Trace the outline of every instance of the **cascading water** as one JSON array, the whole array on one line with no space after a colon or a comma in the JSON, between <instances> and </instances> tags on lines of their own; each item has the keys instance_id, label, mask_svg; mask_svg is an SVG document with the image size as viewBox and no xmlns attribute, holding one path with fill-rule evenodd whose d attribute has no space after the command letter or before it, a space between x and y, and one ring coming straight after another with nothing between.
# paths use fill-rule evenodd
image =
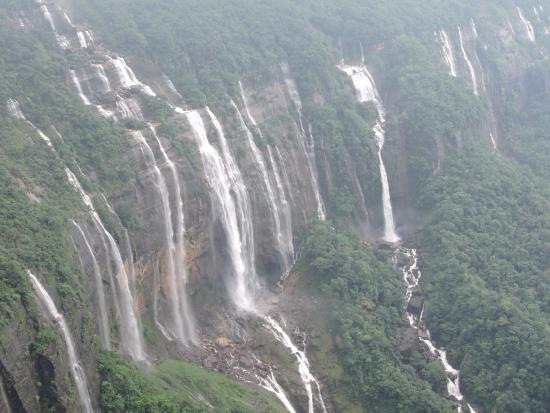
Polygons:
<instances>
[{"instance_id":1,"label":"cascading water","mask_svg":"<svg viewBox=\"0 0 550 413\"><path fill-rule=\"evenodd\" d=\"M317 379L311 374L309 361L304 351L299 350L292 341L289 336L275 320L269 316L265 316L264 319L267 327L278 341L290 350L291 354L295 355L299 368L300 376L305 387L308 398L308 413L314 413L316 400L323 413L327 413L326 407L320 390L320 385ZM314 393L313 385L315 385L317 391Z\"/></svg>"},{"instance_id":2,"label":"cascading water","mask_svg":"<svg viewBox=\"0 0 550 413\"><path fill-rule=\"evenodd\" d=\"M272 215L278 247L282 260L283 274L287 274L294 262L294 251L290 205L287 203L284 191L275 193L269 176L264 158L262 153L257 146L252 133L246 124L242 115L234 101L230 101L237 115L241 126L247 137L247 140L256 164L262 178L269 207ZM241 82L239 82L241 97L249 120L262 137L261 131L258 127L256 122L249 109Z\"/></svg>"},{"instance_id":3,"label":"cascading water","mask_svg":"<svg viewBox=\"0 0 550 413\"><path fill-rule=\"evenodd\" d=\"M143 115L140 107L134 99L130 98L123 98L117 95L116 106L117 110L120 114L123 119L143 120Z\"/></svg>"},{"instance_id":4,"label":"cascading water","mask_svg":"<svg viewBox=\"0 0 550 413\"><path fill-rule=\"evenodd\" d=\"M104 68L101 64L92 64L91 66L95 69L97 77L100 79L102 86L102 91L103 93L107 93L111 91L112 89Z\"/></svg>"},{"instance_id":5,"label":"cascading water","mask_svg":"<svg viewBox=\"0 0 550 413\"><path fill-rule=\"evenodd\" d=\"M185 265L185 262L177 262L176 246L174 241L175 237L175 233L172 221L172 213L170 203L170 193L164 177L158 165L154 154L141 131L133 131L131 134L141 147L147 166L154 176L155 184L158 189L162 205L165 242L168 249L166 262L169 287L168 293L172 317L172 323L173 333L177 339L183 343L188 343L188 335L185 330L189 330L189 326L186 327L186 322L181 298L183 287L185 280L180 278L181 274L176 268L180 265ZM175 201L181 203L181 199Z\"/></svg>"},{"instance_id":6,"label":"cascading water","mask_svg":"<svg viewBox=\"0 0 550 413\"><path fill-rule=\"evenodd\" d=\"M46 290L32 272L28 271L28 275L31 280L34 290L45 312L52 321L59 327L66 345L70 366L69 366L74 379L77 391L83 411L87 413L93 413L93 409L86 378L84 370L82 368L76 352L73 339L64 317L58 311L52 299Z\"/></svg>"},{"instance_id":7,"label":"cascading water","mask_svg":"<svg viewBox=\"0 0 550 413\"><path fill-rule=\"evenodd\" d=\"M75 71L74 70L70 70L70 72L71 78L77 90L78 94L82 101L86 106L91 105L91 101L89 99L84 93L79 79Z\"/></svg>"},{"instance_id":8,"label":"cascading water","mask_svg":"<svg viewBox=\"0 0 550 413\"><path fill-rule=\"evenodd\" d=\"M424 307L418 317L407 310L414 293L418 288L422 275L419 266L418 255L416 249L408 249L403 247L398 249L393 261L398 262L398 256L407 262L401 267L403 278L406 285L406 315L410 326L416 330L425 328L423 319ZM462 413L462 406L464 398L460 390L460 375L458 370L451 366L447 359L447 354L445 350L436 347L432 341L429 330L426 329L421 336L419 333L419 340L425 344L429 350L442 364L447 377L447 391L452 400L458 403L458 411ZM470 413L475 413L474 409L467 403Z\"/></svg>"},{"instance_id":9,"label":"cascading water","mask_svg":"<svg viewBox=\"0 0 550 413\"><path fill-rule=\"evenodd\" d=\"M298 89L294 80L291 76L288 64L284 64L281 66L287 91L298 113L300 126L299 143L303 150L307 161L308 171L310 175L312 187L317 205L317 211L318 219L322 221L326 220L325 206L320 191L318 181L318 174L315 151L314 140L313 136L311 133L311 124L309 129L310 137L309 142L306 137L306 133L303 124L302 107L303 107L300 95Z\"/></svg>"},{"instance_id":10,"label":"cascading water","mask_svg":"<svg viewBox=\"0 0 550 413\"><path fill-rule=\"evenodd\" d=\"M226 280L230 296L237 307L243 310L254 312L255 306L252 287L256 282L255 268L252 266L250 250L254 241L247 238L252 234L241 233L240 229L245 223L239 224L242 218L252 221L250 214L250 207L247 202L248 198L234 197L231 193L239 193L238 189L233 191L238 175L231 177L232 172L228 170L222 158L216 149L209 141L203 120L197 111L189 111L185 114L196 138L206 178L210 188L216 212L224 228L227 239L229 255L233 271L233 280ZM245 250L248 245L249 251Z\"/></svg>"},{"instance_id":11,"label":"cascading water","mask_svg":"<svg viewBox=\"0 0 550 413\"><path fill-rule=\"evenodd\" d=\"M185 247L185 241L184 237L185 231L185 219L183 202L181 186L176 166L169 156L156 132L155 128L151 124L149 127L159 147L165 165L169 168L174 187L174 195L176 206L175 253L176 270L178 283L178 294L180 298L180 309L186 330L186 335L192 343L197 342L195 321L189 303L187 291L187 286L188 276L186 264L186 259L187 253Z\"/></svg>"},{"instance_id":12,"label":"cascading water","mask_svg":"<svg viewBox=\"0 0 550 413\"><path fill-rule=\"evenodd\" d=\"M256 376L257 379L261 386L268 391L274 393L289 413L296 413L296 411L290 402L283 388L277 381L272 371L271 370L269 375L264 377Z\"/></svg>"},{"instance_id":13,"label":"cascading water","mask_svg":"<svg viewBox=\"0 0 550 413\"><path fill-rule=\"evenodd\" d=\"M115 271L118 290L113 289L113 295L120 312L121 324L121 340L123 351L127 352L135 361L146 361L146 356L143 347L143 343L142 334L136 309L134 305L134 300L130 290L128 277L120 251L114 238L104 225L102 221L97 213L89 196L83 189L73 172L66 168L66 174L69 182L80 195L84 203L89 209L93 221L97 231L107 239L108 244L105 248L109 253L115 264Z\"/></svg>"},{"instance_id":14,"label":"cascading water","mask_svg":"<svg viewBox=\"0 0 550 413\"><path fill-rule=\"evenodd\" d=\"M36 127L33 123L26 119L26 118L20 107L19 103L16 99L9 98L7 101L7 109L10 116L14 117L23 121L35 130L42 140L51 148L54 148L50 139L43 131Z\"/></svg>"},{"instance_id":15,"label":"cascading water","mask_svg":"<svg viewBox=\"0 0 550 413\"><path fill-rule=\"evenodd\" d=\"M523 11L520 7L516 7L517 12L520 19L525 29L525 34L526 32L527 37L531 42L535 42L536 40L535 32L533 26L530 21L525 18Z\"/></svg>"},{"instance_id":16,"label":"cascading water","mask_svg":"<svg viewBox=\"0 0 550 413\"><path fill-rule=\"evenodd\" d=\"M50 12L47 6L46 6L41 0L37 2L40 4L40 8L44 17L48 22L56 38L58 45L63 49L67 49L70 47L70 43L66 37L58 34L57 28L54 21L53 17Z\"/></svg>"},{"instance_id":17,"label":"cascading water","mask_svg":"<svg viewBox=\"0 0 550 413\"><path fill-rule=\"evenodd\" d=\"M351 78L357 95L357 100L361 103L370 102L374 103L379 115L373 130L378 148L378 153L382 190L382 202L384 218L384 229L383 240L392 243L398 242L400 238L397 233L395 227L389 184L386 168L383 160L382 153L385 141L385 127L386 112L381 100L373 78L365 65L357 66L350 66L342 65L338 67Z\"/></svg>"},{"instance_id":18,"label":"cascading water","mask_svg":"<svg viewBox=\"0 0 550 413\"><path fill-rule=\"evenodd\" d=\"M479 95L476 72L472 63L465 49L464 41L462 31L460 27L458 27L459 42L462 54L467 66L469 72L474 94Z\"/></svg>"},{"instance_id":19,"label":"cascading water","mask_svg":"<svg viewBox=\"0 0 550 413\"><path fill-rule=\"evenodd\" d=\"M111 351L110 329L106 303L104 290L103 286L103 282L97 260L92 248L84 231L80 225L77 222L71 221L79 233L92 260L92 264L98 300L99 310L99 319L100 335L104 350Z\"/></svg>"},{"instance_id":20,"label":"cascading water","mask_svg":"<svg viewBox=\"0 0 550 413\"><path fill-rule=\"evenodd\" d=\"M86 37L84 33L85 32L79 31L77 33L77 37L81 48L86 49L88 48L88 45Z\"/></svg>"},{"instance_id":21,"label":"cascading water","mask_svg":"<svg viewBox=\"0 0 550 413\"><path fill-rule=\"evenodd\" d=\"M118 55L115 59L108 57L113 66L117 74L120 83L123 88L130 89L133 87L137 87L141 89L144 93L150 96L156 96L156 93L147 85L138 80L135 74L131 68L127 65L125 59L119 56Z\"/></svg>"},{"instance_id":22,"label":"cascading water","mask_svg":"<svg viewBox=\"0 0 550 413\"><path fill-rule=\"evenodd\" d=\"M447 33L445 30L439 30L438 34L441 45L443 57L449 69L451 76L456 77L458 76L454 54L451 42Z\"/></svg>"}]
</instances>

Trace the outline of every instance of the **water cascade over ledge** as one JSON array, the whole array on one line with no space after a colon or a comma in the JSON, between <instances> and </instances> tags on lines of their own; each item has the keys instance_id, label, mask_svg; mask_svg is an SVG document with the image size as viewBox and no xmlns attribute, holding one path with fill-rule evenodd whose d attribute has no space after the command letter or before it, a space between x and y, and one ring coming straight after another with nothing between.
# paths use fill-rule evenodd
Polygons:
<instances>
[{"instance_id":1,"label":"water cascade over ledge","mask_svg":"<svg viewBox=\"0 0 550 413\"><path fill-rule=\"evenodd\" d=\"M82 368L75 349L74 341L67 324L62 314L58 310L49 294L37 278L32 272L28 271L28 275L31 280L35 293L38 298L43 309L47 315L59 328L61 332L67 349L67 353L69 360L71 373L75 382L76 387L79 399L84 412L89 413L93 413L93 409L88 387L87 381L84 370Z\"/></svg>"},{"instance_id":2,"label":"water cascade over ledge","mask_svg":"<svg viewBox=\"0 0 550 413\"><path fill-rule=\"evenodd\" d=\"M378 118L373 130L378 148L378 155L380 172L382 189L382 203L384 218L384 231L382 239L386 242L393 243L399 242L400 238L396 231L393 212L389 183L387 172L382 156L382 152L385 142L385 132L386 114L384 106L381 100L373 78L366 66L363 64L359 66L340 65L339 68L351 78L354 87L356 91L357 99L359 103L373 102L378 112Z\"/></svg>"}]
</instances>

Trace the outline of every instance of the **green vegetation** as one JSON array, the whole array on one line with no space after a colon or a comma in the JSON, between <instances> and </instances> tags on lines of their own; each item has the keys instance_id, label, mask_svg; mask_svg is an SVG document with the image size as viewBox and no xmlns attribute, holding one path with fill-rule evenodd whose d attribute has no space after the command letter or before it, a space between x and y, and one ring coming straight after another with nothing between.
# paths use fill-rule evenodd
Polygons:
<instances>
[{"instance_id":1,"label":"green vegetation","mask_svg":"<svg viewBox=\"0 0 550 413\"><path fill-rule=\"evenodd\" d=\"M143 373L115 354L107 353L102 355L99 364L101 379L101 407L106 412L118 413L124 411L138 413L199 413L203 412L252 413L285 412L280 404L272 395L257 387L243 385L212 372L179 361L166 361L157 366L152 367L151 371Z\"/></svg>"},{"instance_id":2,"label":"green vegetation","mask_svg":"<svg viewBox=\"0 0 550 413\"><path fill-rule=\"evenodd\" d=\"M303 265L311 285L320 285L324 301L330 309L332 332L338 355L345 372L336 386L347 389L349 397L360 402L366 411L434 413L452 412L450 405L444 398L446 388L444 375L436 363L427 364L424 360L415 360L416 370L404 363L397 349L397 329L402 325L403 303L403 285L398 272L383 262L386 258L382 255L375 256L369 247L352 236L337 232L328 225L318 225L306 242Z\"/></svg>"}]
</instances>

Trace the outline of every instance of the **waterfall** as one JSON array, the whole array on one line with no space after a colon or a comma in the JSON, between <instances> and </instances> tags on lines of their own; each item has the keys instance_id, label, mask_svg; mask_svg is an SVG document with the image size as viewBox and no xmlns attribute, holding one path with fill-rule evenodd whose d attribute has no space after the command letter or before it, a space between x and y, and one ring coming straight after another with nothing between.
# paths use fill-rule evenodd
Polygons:
<instances>
[{"instance_id":1,"label":"waterfall","mask_svg":"<svg viewBox=\"0 0 550 413\"><path fill-rule=\"evenodd\" d=\"M123 348L135 361L146 361L146 356L143 349L143 340L139 320L130 289L128 277L120 251L114 238L111 234L105 227L94 207L90 197L83 189L73 172L66 168L67 177L70 183L80 195L85 205L88 207L95 226L99 233L106 237L108 244L108 250L115 264L117 285L120 298L118 298L121 318L121 340ZM116 290L113 290L113 294L116 294Z\"/></svg>"},{"instance_id":2,"label":"waterfall","mask_svg":"<svg viewBox=\"0 0 550 413\"><path fill-rule=\"evenodd\" d=\"M300 145L304 153L307 163L311 183L317 206L317 215L319 220L324 221L326 218L325 208L318 184L318 172L315 154L314 139L311 133L311 126L309 124L310 142L307 142L305 130L303 124L302 108L303 106L300 95L295 82L291 76L288 64L284 64L281 66L287 91L298 113L300 128L300 132L298 135Z\"/></svg>"},{"instance_id":3,"label":"waterfall","mask_svg":"<svg viewBox=\"0 0 550 413\"><path fill-rule=\"evenodd\" d=\"M406 291L405 300L407 309L406 314L410 327L418 330L424 326L423 317L424 309L423 307L419 318L408 311L408 306L414 293L418 288L422 275L419 265L417 250L413 249L401 248L396 252L402 255L407 259L408 264L403 265L402 270L403 277L406 287ZM462 413L462 401L465 399L460 390L460 376L459 371L450 364L447 359L447 354L445 350L436 347L431 339L430 330L425 330L427 338L422 337L418 337L427 347L430 352L440 361L446 373L447 389L449 395L454 401L459 402L458 411ZM470 413L475 413L474 409L467 403ZM397 254L393 260L397 261Z\"/></svg>"},{"instance_id":4,"label":"waterfall","mask_svg":"<svg viewBox=\"0 0 550 413\"><path fill-rule=\"evenodd\" d=\"M131 134L141 147L148 169L153 173L155 184L159 192L160 198L162 205L164 228L165 243L168 250L166 263L169 287L168 295L172 314L172 327L176 331L172 333L183 343L187 343L190 338L186 332L190 329L190 325L186 325L185 307L182 302L185 280L182 276L181 270L177 268L185 265L185 261L184 256L179 256L176 250L175 237L175 233L172 221L172 212L170 204L170 193L163 174L158 165L154 154L141 131L133 131ZM181 201L181 193L179 199L176 199L176 203ZM181 236L178 236L180 243L183 243ZM184 230L179 227L178 230Z\"/></svg>"},{"instance_id":5,"label":"waterfall","mask_svg":"<svg viewBox=\"0 0 550 413\"><path fill-rule=\"evenodd\" d=\"M99 316L100 320L99 324L100 330L100 335L104 349L111 352L110 330L103 283L98 263L96 257L84 231L78 223L72 220L73 224L78 231L91 258L92 258L92 262L95 284L96 282L96 290L98 299L99 311Z\"/></svg>"},{"instance_id":6,"label":"waterfall","mask_svg":"<svg viewBox=\"0 0 550 413\"><path fill-rule=\"evenodd\" d=\"M67 49L70 47L70 43L66 37L58 34L56 26L52 16L47 6L40 1L40 8L45 19L46 19L55 35L58 45L63 49Z\"/></svg>"},{"instance_id":7,"label":"waterfall","mask_svg":"<svg viewBox=\"0 0 550 413\"><path fill-rule=\"evenodd\" d=\"M18 101L12 98L8 98L7 103L7 110L9 115L15 118L23 121L35 130L42 140L51 148L54 148L49 137L32 123L28 120L26 118L20 107L20 105Z\"/></svg>"},{"instance_id":8,"label":"waterfall","mask_svg":"<svg viewBox=\"0 0 550 413\"><path fill-rule=\"evenodd\" d=\"M472 33L475 39L477 39L479 36L477 29L476 23L475 22L473 18L470 20L471 30L472 28Z\"/></svg>"},{"instance_id":9,"label":"waterfall","mask_svg":"<svg viewBox=\"0 0 550 413\"><path fill-rule=\"evenodd\" d=\"M256 275L251 258L250 250L254 240L249 239L248 231L241 233L240 229L245 225L252 225L239 222L245 219L251 222L250 207L247 201L249 197L232 196L240 192L235 183L238 176L230 177L235 171L228 170L222 158L216 149L209 141L203 120L197 111L189 111L184 114L192 128L196 139L206 178L211 191L211 195L216 212L223 226L227 238L228 250L233 271L233 279L225 279L231 298L238 308L249 311L255 311L255 306L252 287L256 282ZM218 138L223 141L223 133Z\"/></svg>"},{"instance_id":10,"label":"waterfall","mask_svg":"<svg viewBox=\"0 0 550 413\"><path fill-rule=\"evenodd\" d=\"M528 38L531 42L535 42L536 40L535 32L533 27L530 21L526 19L522 10L520 7L516 7L517 12L519 17L521 21L524 26L526 34Z\"/></svg>"},{"instance_id":11,"label":"waterfall","mask_svg":"<svg viewBox=\"0 0 550 413\"><path fill-rule=\"evenodd\" d=\"M125 59L119 56L114 59L109 57L109 59L113 65L118 77L120 83L123 88L128 89L134 87L138 87L146 94L150 96L156 96L153 90L147 85L139 81L136 76L132 69L127 65Z\"/></svg>"},{"instance_id":12,"label":"waterfall","mask_svg":"<svg viewBox=\"0 0 550 413\"><path fill-rule=\"evenodd\" d=\"M97 77L100 79L102 86L103 90L102 91L103 93L107 93L111 91L112 89L104 68L101 64L92 64L91 66L95 69Z\"/></svg>"},{"instance_id":13,"label":"waterfall","mask_svg":"<svg viewBox=\"0 0 550 413\"><path fill-rule=\"evenodd\" d=\"M270 375L265 377L256 376L257 379L262 387L268 391L274 393L284 406L289 413L296 413L296 411L290 402L283 388L277 381L272 371L270 371Z\"/></svg>"},{"instance_id":14,"label":"waterfall","mask_svg":"<svg viewBox=\"0 0 550 413\"><path fill-rule=\"evenodd\" d=\"M74 70L70 70L71 79L77 90L77 92L84 105L88 106L92 105L90 99L84 94L81 83L76 73ZM94 105L98 111L102 116L115 119L114 113L105 109L100 105ZM102 82L104 81L102 78ZM108 78L107 81L108 83Z\"/></svg>"},{"instance_id":15,"label":"waterfall","mask_svg":"<svg viewBox=\"0 0 550 413\"><path fill-rule=\"evenodd\" d=\"M80 31L77 32L77 37L81 48L86 49L88 48L87 40L84 32Z\"/></svg>"},{"instance_id":16,"label":"waterfall","mask_svg":"<svg viewBox=\"0 0 550 413\"><path fill-rule=\"evenodd\" d=\"M272 333L277 340L287 348L288 348L295 357L298 364L300 376L305 388L308 398L308 413L314 413L315 408L314 398L316 397L319 404L323 413L327 413L326 407L320 390L320 385L317 379L311 374L309 361L304 351L299 350L293 342L290 337L274 319L266 315L264 319L266 326ZM316 385L317 393L315 397L314 392L313 385Z\"/></svg>"},{"instance_id":17,"label":"waterfall","mask_svg":"<svg viewBox=\"0 0 550 413\"><path fill-rule=\"evenodd\" d=\"M72 336L64 318L57 309L52 299L46 290L35 276L29 270L27 273L31 280L35 292L44 310L52 320L60 329L66 345L70 365L70 369L76 385L77 391L83 410L87 413L93 413L93 409L86 378L85 373L81 366L80 362L77 355Z\"/></svg>"},{"instance_id":18,"label":"waterfall","mask_svg":"<svg viewBox=\"0 0 550 413\"><path fill-rule=\"evenodd\" d=\"M449 68L451 76L456 77L458 76L456 66L453 49L448 35L445 30L441 30L438 32L440 43L441 41L442 52L445 62Z\"/></svg>"},{"instance_id":19,"label":"waterfall","mask_svg":"<svg viewBox=\"0 0 550 413\"><path fill-rule=\"evenodd\" d=\"M91 105L91 102L88 97L84 94L80 81L77 76L76 72L74 70L70 70L70 72L71 78L77 90L78 94L82 101L86 106Z\"/></svg>"},{"instance_id":20,"label":"waterfall","mask_svg":"<svg viewBox=\"0 0 550 413\"><path fill-rule=\"evenodd\" d=\"M356 90L357 99L360 103L373 102L378 112L378 119L373 129L378 149L378 154L382 191L382 203L384 218L384 231L383 240L392 243L398 242L400 239L396 231L395 227L389 182L385 165L382 156L382 152L385 142L385 130L386 114L385 109L381 100L373 78L365 65L360 66L339 66L351 79Z\"/></svg>"},{"instance_id":21,"label":"waterfall","mask_svg":"<svg viewBox=\"0 0 550 413\"><path fill-rule=\"evenodd\" d=\"M459 41L462 54L467 66L469 72L472 85L474 94L479 95L476 75L474 67L465 49L462 31L460 27L458 27Z\"/></svg>"},{"instance_id":22,"label":"waterfall","mask_svg":"<svg viewBox=\"0 0 550 413\"><path fill-rule=\"evenodd\" d=\"M257 146L252 133L246 124L243 117L234 101L230 101L237 114L241 126L246 135L256 165L259 171L263 181L265 193L272 216L278 248L282 259L283 273L286 274L294 263L294 250L290 207L286 199L286 195L277 191L276 195L271 183L264 158L262 153ZM239 82L241 96L248 119L263 138L263 135L249 109L243 87L241 82Z\"/></svg>"},{"instance_id":23,"label":"waterfall","mask_svg":"<svg viewBox=\"0 0 550 413\"><path fill-rule=\"evenodd\" d=\"M134 99L130 98L123 98L118 95L117 94L116 105L117 110L123 119L143 120L143 115L140 107Z\"/></svg>"}]
</instances>

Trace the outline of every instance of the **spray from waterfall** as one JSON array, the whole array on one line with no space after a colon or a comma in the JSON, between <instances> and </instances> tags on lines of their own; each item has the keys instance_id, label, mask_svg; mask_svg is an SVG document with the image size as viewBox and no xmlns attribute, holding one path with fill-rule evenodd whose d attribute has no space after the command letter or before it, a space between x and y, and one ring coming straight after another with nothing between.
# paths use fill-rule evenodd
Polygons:
<instances>
[{"instance_id":1,"label":"spray from waterfall","mask_svg":"<svg viewBox=\"0 0 550 413\"><path fill-rule=\"evenodd\" d=\"M254 312L255 308L252 286L256 281L255 269L252 265L250 249L253 245L253 240L248 239L249 235L246 231L242 233L240 229L247 224L240 221L244 218L251 222L250 207L248 203L248 197L242 198L231 196L239 191L232 191L239 176L233 176L233 181L224 161L216 149L209 141L203 121L198 111L189 111L185 113L196 139L206 178L208 182L217 216L223 226L227 240L227 245L232 268L233 277L226 280L227 286L230 296L237 307L243 310Z\"/></svg>"},{"instance_id":2,"label":"spray from waterfall","mask_svg":"<svg viewBox=\"0 0 550 413\"><path fill-rule=\"evenodd\" d=\"M186 325L184 306L182 302L182 291L184 291L185 280L181 278L181 273L177 269L178 266L185 265L185 262L178 262L175 240L175 233L172 221L172 212L170 204L170 193L165 178L158 165L154 154L152 150L141 131L134 131L130 133L140 146L147 166L154 176L155 185L158 189L162 206L164 229L164 234L167 251L167 255L166 263L167 269L167 278L169 286L167 294L169 298L172 318L172 322L173 334L183 343L188 343L188 336L185 331L189 329ZM181 199L175 201L181 203Z\"/></svg>"},{"instance_id":3,"label":"spray from waterfall","mask_svg":"<svg viewBox=\"0 0 550 413\"><path fill-rule=\"evenodd\" d=\"M281 66L287 91L298 113L300 132L298 135L300 145L307 161L308 170L313 191L317 205L317 215L319 220L323 221L326 219L325 206L320 191L318 181L318 172L315 152L314 139L311 130L311 124L309 128L309 136L310 140L308 141L304 127L303 122L302 108L303 106L299 92L295 82L291 76L288 64L284 64Z\"/></svg>"},{"instance_id":4,"label":"spray from waterfall","mask_svg":"<svg viewBox=\"0 0 550 413\"><path fill-rule=\"evenodd\" d=\"M102 221L97 213L89 196L83 189L73 172L66 168L66 174L69 182L80 195L84 203L89 209L93 221L97 231L107 239L109 252L111 257L114 261L118 295L115 289L113 293L120 309L121 327L121 340L123 351L127 352L135 361L146 361L146 357L143 347L143 340L139 320L130 289L128 276L125 267L119 248L114 238L104 225Z\"/></svg>"},{"instance_id":5,"label":"spray from waterfall","mask_svg":"<svg viewBox=\"0 0 550 413\"><path fill-rule=\"evenodd\" d=\"M103 348L108 351L111 351L110 329L104 290L102 277L96 257L85 233L81 226L76 221L71 221L79 233L92 260L92 263L94 278L96 285L96 289L99 308L99 319L100 335L102 342Z\"/></svg>"},{"instance_id":6,"label":"spray from waterfall","mask_svg":"<svg viewBox=\"0 0 550 413\"><path fill-rule=\"evenodd\" d=\"M84 370L82 368L76 352L73 339L67 324L63 316L57 309L52 299L46 290L32 272L28 271L28 275L31 280L35 293L43 309L50 319L59 327L66 345L70 366L70 370L74 380L83 411L87 413L93 413L93 409L88 387L87 381Z\"/></svg>"},{"instance_id":7,"label":"spray from waterfall","mask_svg":"<svg viewBox=\"0 0 550 413\"><path fill-rule=\"evenodd\" d=\"M237 115L241 126L246 135L256 165L262 178L266 196L274 224L276 239L281 257L282 261L283 273L286 274L294 263L294 252L292 228L291 211L284 192L274 190L269 176L265 161L262 153L256 144L252 133L246 124L242 115L234 101L230 101ZM249 109L242 84L239 82L241 96L248 119L262 137L264 137Z\"/></svg>"},{"instance_id":8,"label":"spray from waterfall","mask_svg":"<svg viewBox=\"0 0 550 413\"><path fill-rule=\"evenodd\" d=\"M357 99L360 103L373 102L378 112L378 119L373 129L378 149L378 154L382 191L382 203L384 219L384 229L383 240L392 243L398 242L400 238L396 231L395 226L389 183L387 172L382 156L382 152L385 142L385 132L386 114L384 106L381 100L373 78L365 65L357 66L349 66L346 65L338 67L350 77L356 91Z\"/></svg>"}]
</instances>

